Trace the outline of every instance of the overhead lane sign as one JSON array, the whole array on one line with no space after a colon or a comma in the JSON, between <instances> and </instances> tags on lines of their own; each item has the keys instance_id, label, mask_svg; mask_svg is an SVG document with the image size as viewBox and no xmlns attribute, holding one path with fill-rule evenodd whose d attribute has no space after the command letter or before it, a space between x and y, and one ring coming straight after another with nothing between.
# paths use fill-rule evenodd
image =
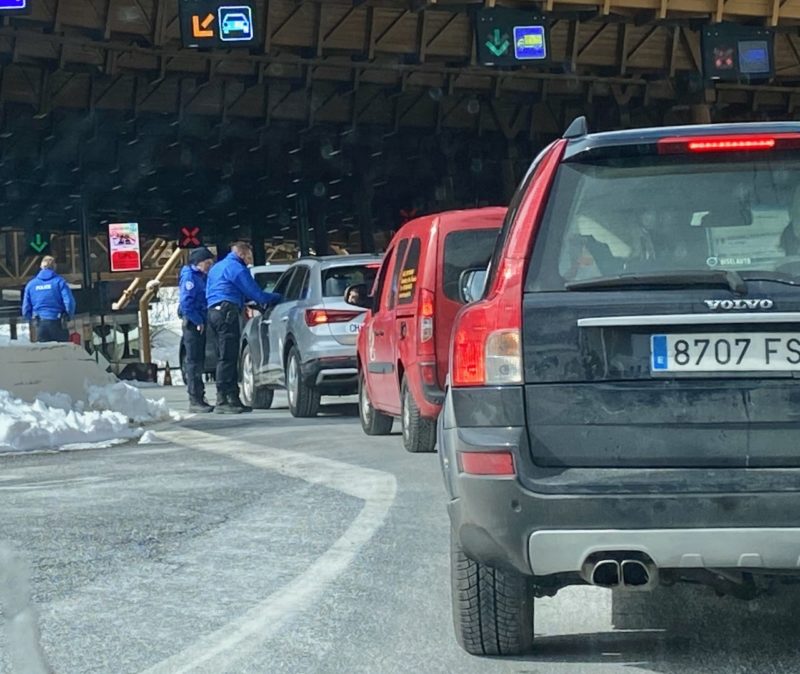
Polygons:
<instances>
[{"instance_id":1,"label":"overhead lane sign","mask_svg":"<svg viewBox=\"0 0 800 674\"><path fill-rule=\"evenodd\" d=\"M30 11L29 0L0 0L0 14L9 15L13 15L28 14Z\"/></svg>"},{"instance_id":2,"label":"overhead lane sign","mask_svg":"<svg viewBox=\"0 0 800 674\"><path fill-rule=\"evenodd\" d=\"M547 62L550 58L549 47L549 22L545 17L526 11L496 7L479 10L476 14L476 34L478 57L481 64L496 66L521 66Z\"/></svg>"},{"instance_id":3,"label":"overhead lane sign","mask_svg":"<svg viewBox=\"0 0 800 674\"><path fill-rule=\"evenodd\" d=\"M241 47L258 47L260 42L259 22L259 13L254 0L233 4L227 3L222 0L179 0L182 42L185 47L202 48L222 47L226 48Z\"/></svg>"}]
</instances>

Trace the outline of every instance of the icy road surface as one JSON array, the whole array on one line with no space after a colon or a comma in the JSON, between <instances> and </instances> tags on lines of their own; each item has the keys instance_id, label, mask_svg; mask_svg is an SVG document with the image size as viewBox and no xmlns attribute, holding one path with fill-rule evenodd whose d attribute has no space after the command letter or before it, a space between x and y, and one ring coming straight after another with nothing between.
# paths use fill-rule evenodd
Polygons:
<instances>
[{"instance_id":1,"label":"icy road surface","mask_svg":"<svg viewBox=\"0 0 800 674\"><path fill-rule=\"evenodd\" d=\"M0 456L0 538L28 561L34 602L23 608L38 615L42 649L54 672L66 674L162 672L307 673L545 673L642 672L707 674L797 672L798 593L786 593L777 604L744 604L690 588L675 595L626 602L629 630L612 629L611 594L594 588L572 589L536 603L537 653L509 660L471 658L459 650L452 634L449 593L448 522L436 455L406 455L398 435L374 439L362 435L353 404L326 408L326 414L315 420L293 420L284 408L237 417L200 416L151 433L147 444L66 453ZM0 672L11 672L8 636L0 635ZM184 392L175 388L169 396L183 404Z\"/></svg>"}]
</instances>

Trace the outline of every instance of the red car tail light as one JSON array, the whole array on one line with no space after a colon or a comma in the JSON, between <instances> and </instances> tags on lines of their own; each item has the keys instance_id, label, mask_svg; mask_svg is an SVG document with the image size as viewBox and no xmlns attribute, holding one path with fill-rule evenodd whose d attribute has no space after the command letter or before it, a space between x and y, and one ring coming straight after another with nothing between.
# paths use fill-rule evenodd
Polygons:
<instances>
[{"instance_id":1,"label":"red car tail light","mask_svg":"<svg viewBox=\"0 0 800 674\"><path fill-rule=\"evenodd\" d=\"M458 456L459 468L460 472L473 475L492 476L515 476L515 469L513 456L510 452L504 451L496 452L459 452Z\"/></svg>"},{"instance_id":2,"label":"red car tail light","mask_svg":"<svg viewBox=\"0 0 800 674\"><path fill-rule=\"evenodd\" d=\"M657 146L659 154L719 153L728 152L760 152L775 150L800 148L800 133L778 133L771 134L725 135L697 137L688 136L684 137L667 137L658 141Z\"/></svg>"},{"instance_id":3,"label":"red car tail light","mask_svg":"<svg viewBox=\"0 0 800 674\"><path fill-rule=\"evenodd\" d=\"M361 315L360 311L337 310L315 309L310 309L305 311L305 320L308 326L312 327L326 324L337 323L345 323L350 321Z\"/></svg>"},{"instance_id":4,"label":"red car tail light","mask_svg":"<svg viewBox=\"0 0 800 674\"><path fill-rule=\"evenodd\" d=\"M419 328L420 332L419 337L420 343L423 344L432 340L434 336L434 294L430 290L422 289L420 295Z\"/></svg>"}]
</instances>

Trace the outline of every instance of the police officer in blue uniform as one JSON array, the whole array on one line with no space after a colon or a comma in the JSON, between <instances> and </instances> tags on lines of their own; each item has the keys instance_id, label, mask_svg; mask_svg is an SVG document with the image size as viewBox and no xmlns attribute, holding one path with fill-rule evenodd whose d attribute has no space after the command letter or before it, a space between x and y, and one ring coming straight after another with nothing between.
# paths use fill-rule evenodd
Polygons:
<instances>
[{"instance_id":1,"label":"police officer in blue uniform","mask_svg":"<svg viewBox=\"0 0 800 674\"><path fill-rule=\"evenodd\" d=\"M74 297L66 281L56 273L55 259L51 256L45 256L41 263L39 273L25 286L22 309L23 317L34 324L37 342L69 342L69 333L65 323L75 315L76 305Z\"/></svg>"},{"instance_id":2,"label":"police officer in blue uniform","mask_svg":"<svg viewBox=\"0 0 800 674\"><path fill-rule=\"evenodd\" d=\"M206 294L206 277L214 262L214 255L206 248L199 248L191 251L187 265L181 269L179 284L179 314L182 319L182 337L185 355L184 368L190 404L189 411L196 413L207 413L214 410L205 399L205 388L203 380L205 365L207 311Z\"/></svg>"},{"instance_id":3,"label":"police officer in blue uniform","mask_svg":"<svg viewBox=\"0 0 800 674\"><path fill-rule=\"evenodd\" d=\"M251 255L249 244L238 242L231 246L231 252L210 271L206 290L210 324L216 332L218 358L216 374L217 398L215 412L222 414L236 414L251 410L243 405L239 397L238 372L238 363L241 329L240 321L245 302L250 301L262 305L277 304L281 299L281 295L262 291L247 268L247 261Z\"/></svg>"}]
</instances>

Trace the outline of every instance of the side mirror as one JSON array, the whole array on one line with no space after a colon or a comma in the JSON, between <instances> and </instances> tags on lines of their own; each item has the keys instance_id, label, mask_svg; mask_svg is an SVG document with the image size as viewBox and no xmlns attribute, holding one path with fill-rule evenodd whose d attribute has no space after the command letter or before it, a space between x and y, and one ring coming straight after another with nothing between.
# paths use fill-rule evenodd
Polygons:
<instances>
[{"instance_id":1,"label":"side mirror","mask_svg":"<svg viewBox=\"0 0 800 674\"><path fill-rule=\"evenodd\" d=\"M486 268L478 268L476 269L468 269L462 272L459 279L459 295L461 300L465 305L476 301L482 298L484 291L488 272Z\"/></svg>"},{"instance_id":2,"label":"side mirror","mask_svg":"<svg viewBox=\"0 0 800 674\"><path fill-rule=\"evenodd\" d=\"M343 298L346 303L361 308L371 310L373 309L374 305L373 299L369 296L369 289L367 284L360 283L348 286L344 294Z\"/></svg>"}]
</instances>

